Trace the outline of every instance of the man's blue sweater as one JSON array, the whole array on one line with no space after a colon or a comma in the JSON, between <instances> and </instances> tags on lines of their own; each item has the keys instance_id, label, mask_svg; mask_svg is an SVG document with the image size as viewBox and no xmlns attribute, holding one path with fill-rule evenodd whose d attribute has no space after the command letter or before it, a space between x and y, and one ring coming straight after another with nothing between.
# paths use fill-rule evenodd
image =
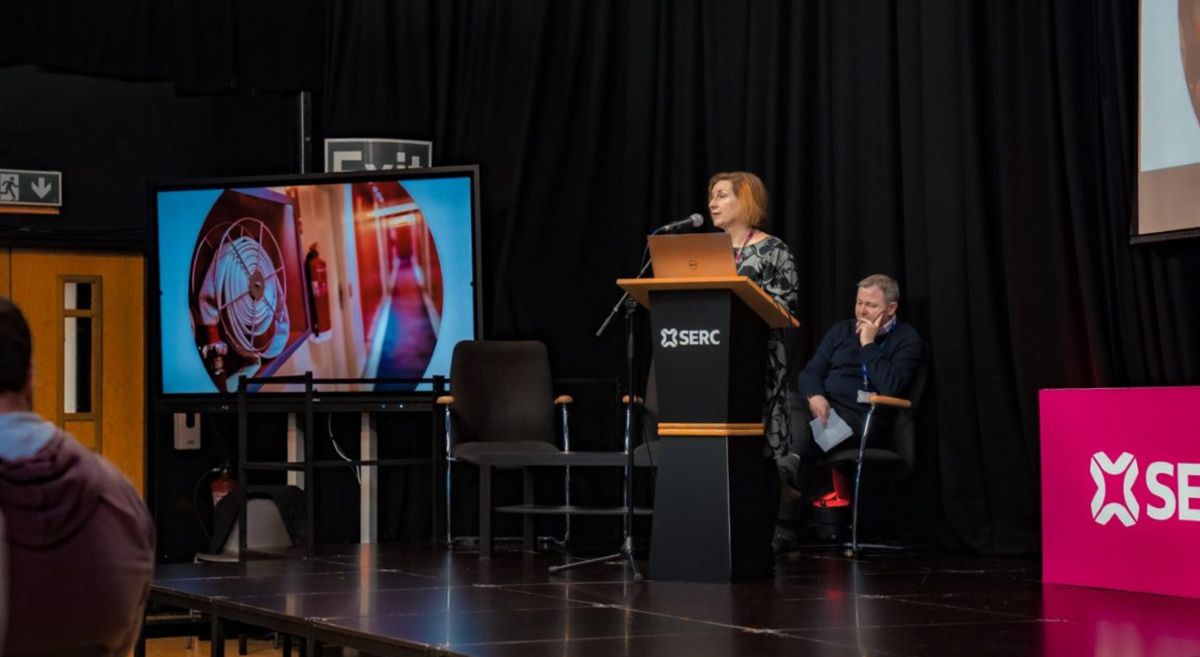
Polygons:
<instances>
[{"instance_id":1,"label":"man's blue sweater","mask_svg":"<svg viewBox=\"0 0 1200 657\"><path fill-rule=\"evenodd\" d=\"M839 321L826 333L814 354L799 375L799 390L804 397L821 394L847 404L855 404L858 390L863 389L863 364L866 368L869 391L888 396L903 396L911 384L922 357L922 340L916 330L910 325L897 321L892 330L876 339L872 344L860 346L859 336L855 333L856 319Z\"/></svg>"}]
</instances>

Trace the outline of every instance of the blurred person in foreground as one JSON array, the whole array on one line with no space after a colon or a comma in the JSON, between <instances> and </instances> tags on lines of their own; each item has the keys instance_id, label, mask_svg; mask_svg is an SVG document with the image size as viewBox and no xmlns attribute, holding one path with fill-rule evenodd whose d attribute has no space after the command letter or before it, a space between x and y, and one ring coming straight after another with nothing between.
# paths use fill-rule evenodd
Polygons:
<instances>
[{"instance_id":1,"label":"blurred person in foreground","mask_svg":"<svg viewBox=\"0 0 1200 657\"><path fill-rule=\"evenodd\" d=\"M5 520L8 558L8 620L4 656L78 654L123 656L129 654L138 635L154 567L154 527L147 507L124 475L62 430L32 411L32 340L29 326L20 310L9 300L0 296L0 510Z\"/></svg>"}]
</instances>

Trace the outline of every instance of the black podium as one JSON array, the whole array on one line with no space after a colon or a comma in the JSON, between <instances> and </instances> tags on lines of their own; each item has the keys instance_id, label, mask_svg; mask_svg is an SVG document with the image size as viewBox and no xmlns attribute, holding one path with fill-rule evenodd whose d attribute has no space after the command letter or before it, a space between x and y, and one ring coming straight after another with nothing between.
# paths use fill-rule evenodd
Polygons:
<instances>
[{"instance_id":1,"label":"black podium","mask_svg":"<svg viewBox=\"0 0 1200 657\"><path fill-rule=\"evenodd\" d=\"M660 446L650 559L650 577L655 580L728 582L770 577L774 561L770 543L774 524L770 496L779 494L767 481L775 462L766 455L763 420L767 330L796 326L796 320L747 277L733 277L621 279L617 283L650 310L658 393Z\"/></svg>"}]
</instances>

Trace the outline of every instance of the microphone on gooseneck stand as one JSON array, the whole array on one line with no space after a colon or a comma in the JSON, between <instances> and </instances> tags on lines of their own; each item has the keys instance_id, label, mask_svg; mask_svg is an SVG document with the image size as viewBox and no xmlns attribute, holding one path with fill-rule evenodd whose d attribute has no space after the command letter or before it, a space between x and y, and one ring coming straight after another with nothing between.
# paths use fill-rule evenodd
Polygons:
<instances>
[{"instance_id":1,"label":"microphone on gooseneck stand","mask_svg":"<svg viewBox=\"0 0 1200 657\"><path fill-rule=\"evenodd\" d=\"M703 223L703 216L697 213L694 213L687 218L672 222L655 229L651 234L657 234L677 232L692 228L699 228Z\"/></svg>"}]
</instances>

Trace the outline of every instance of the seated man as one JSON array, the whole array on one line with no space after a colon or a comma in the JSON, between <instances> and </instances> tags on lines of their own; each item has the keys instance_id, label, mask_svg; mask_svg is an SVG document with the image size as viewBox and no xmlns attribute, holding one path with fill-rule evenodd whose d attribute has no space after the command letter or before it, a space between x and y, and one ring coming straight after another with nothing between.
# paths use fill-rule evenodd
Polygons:
<instances>
[{"instance_id":1,"label":"seated man","mask_svg":"<svg viewBox=\"0 0 1200 657\"><path fill-rule=\"evenodd\" d=\"M128 655L138 634L154 566L154 527L146 506L126 478L110 464L52 424L32 412L31 332L20 310L8 300L0 296L0 512L4 517L8 567L8 623L3 655L57 655L61 654Z\"/></svg>"},{"instance_id":2,"label":"seated man","mask_svg":"<svg viewBox=\"0 0 1200 657\"><path fill-rule=\"evenodd\" d=\"M858 444L870 405L857 402L859 390L902 398L913 381L922 357L922 339L913 327L898 320L899 285L887 275L876 274L859 281L855 305L855 318L838 322L825 334L816 351L799 375L798 390L805 400L810 416L826 423L833 408L855 433L837 447L842 448ZM800 454L783 461L781 476L790 481L803 493L808 493L805 468L819 457L820 448L815 445L807 426L798 426L798 436L809 436L796 444ZM872 417L871 441L886 439L895 415L894 410L881 406ZM801 408L794 420L808 422Z\"/></svg>"}]
</instances>

